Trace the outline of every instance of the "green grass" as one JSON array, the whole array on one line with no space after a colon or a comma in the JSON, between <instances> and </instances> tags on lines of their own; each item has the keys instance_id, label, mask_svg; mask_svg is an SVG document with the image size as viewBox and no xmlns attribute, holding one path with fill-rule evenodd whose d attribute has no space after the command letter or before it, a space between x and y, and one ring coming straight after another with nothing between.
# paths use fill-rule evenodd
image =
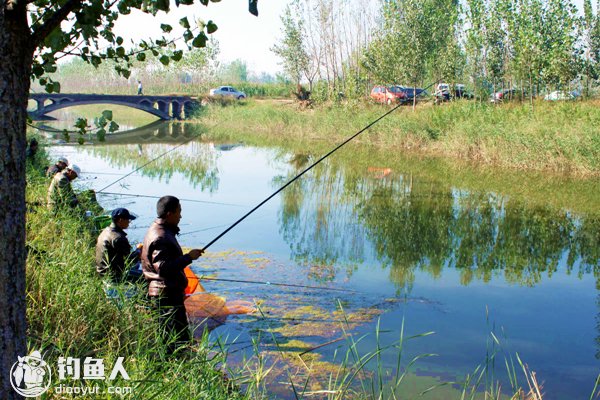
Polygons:
<instances>
[{"instance_id":1,"label":"green grass","mask_svg":"<svg viewBox=\"0 0 600 400\"><path fill-rule=\"evenodd\" d=\"M437 156L512 169L565 173L578 176L600 176L600 137L596 128L600 122L600 110L595 102L536 103L533 112L530 105L517 103L498 105L461 101L440 106L422 104L413 112L411 107L402 107L357 138L355 142L407 153ZM199 119L213 126L216 134L228 134L233 137L238 132L251 133L256 136L284 141L289 140L340 142L366 126L389 109L389 107L355 101L339 104L322 105L315 108L302 110L293 102L251 101L229 107L208 107Z\"/></svg>"}]
</instances>

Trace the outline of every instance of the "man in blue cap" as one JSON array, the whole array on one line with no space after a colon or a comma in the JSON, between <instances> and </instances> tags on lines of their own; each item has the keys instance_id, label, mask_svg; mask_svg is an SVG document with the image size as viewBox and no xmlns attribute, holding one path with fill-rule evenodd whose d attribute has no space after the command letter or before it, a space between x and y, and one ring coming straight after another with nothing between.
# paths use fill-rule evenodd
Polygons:
<instances>
[{"instance_id":1,"label":"man in blue cap","mask_svg":"<svg viewBox=\"0 0 600 400\"><path fill-rule=\"evenodd\" d=\"M96 249L96 270L102 276L109 275L113 282L121 282L124 280L136 280L135 273L129 273L128 267L139 260L140 249L138 248L132 252L131 247L124 230L128 228L131 221L137 218L124 208L117 208L112 211L111 215L112 219L112 223L101 232L97 240ZM141 277L141 272L137 277Z\"/></svg>"}]
</instances>

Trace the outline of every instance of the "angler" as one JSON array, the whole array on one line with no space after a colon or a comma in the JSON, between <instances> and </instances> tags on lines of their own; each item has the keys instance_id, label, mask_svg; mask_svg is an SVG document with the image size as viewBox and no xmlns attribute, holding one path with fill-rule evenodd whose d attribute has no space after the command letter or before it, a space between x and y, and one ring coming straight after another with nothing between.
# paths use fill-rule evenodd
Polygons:
<instances>
[{"instance_id":1,"label":"angler","mask_svg":"<svg viewBox=\"0 0 600 400\"><path fill-rule=\"evenodd\" d=\"M157 203L157 218L150 227L144 238L141 257L143 274L148 284L148 293L154 308L158 310L163 339L167 344L168 353L173 353L177 345L188 343L191 338L184 304L185 292L188 282L184 269L194 260L198 259L205 251L198 249L193 249L184 255L176 237L179 232L179 223L181 219L181 204L175 196L162 196Z\"/></svg>"}]
</instances>

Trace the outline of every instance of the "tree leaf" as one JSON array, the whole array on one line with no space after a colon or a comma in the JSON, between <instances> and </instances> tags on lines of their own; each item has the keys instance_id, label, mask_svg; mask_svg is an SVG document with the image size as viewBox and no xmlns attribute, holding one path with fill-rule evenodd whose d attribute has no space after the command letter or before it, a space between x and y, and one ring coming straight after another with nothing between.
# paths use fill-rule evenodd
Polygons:
<instances>
[{"instance_id":1,"label":"tree leaf","mask_svg":"<svg viewBox=\"0 0 600 400\"><path fill-rule=\"evenodd\" d=\"M170 59L167 55L162 55L159 59L159 60L162 64L166 66L169 65Z\"/></svg>"},{"instance_id":2,"label":"tree leaf","mask_svg":"<svg viewBox=\"0 0 600 400\"><path fill-rule=\"evenodd\" d=\"M205 33L204 32L200 32L194 39L192 42L192 45L197 48L206 47L206 44L208 39Z\"/></svg>"},{"instance_id":3,"label":"tree leaf","mask_svg":"<svg viewBox=\"0 0 600 400\"><path fill-rule=\"evenodd\" d=\"M209 20L206 27L208 33L211 34L217 31L218 28L217 25L212 22L212 20Z\"/></svg>"},{"instance_id":4,"label":"tree leaf","mask_svg":"<svg viewBox=\"0 0 600 400\"><path fill-rule=\"evenodd\" d=\"M253 15L258 16L257 0L249 0L249 12Z\"/></svg>"},{"instance_id":5,"label":"tree leaf","mask_svg":"<svg viewBox=\"0 0 600 400\"><path fill-rule=\"evenodd\" d=\"M192 32L189 29L185 31L183 35L184 40L187 42L193 39L194 37Z\"/></svg>"},{"instance_id":6,"label":"tree leaf","mask_svg":"<svg viewBox=\"0 0 600 400\"><path fill-rule=\"evenodd\" d=\"M179 23L183 28L188 29L190 28L190 25L188 20L187 17L185 17L181 19L180 18Z\"/></svg>"},{"instance_id":7,"label":"tree leaf","mask_svg":"<svg viewBox=\"0 0 600 400\"><path fill-rule=\"evenodd\" d=\"M143 53L139 53L136 55L136 59L141 62L144 62L146 58L146 54L142 52Z\"/></svg>"},{"instance_id":8,"label":"tree leaf","mask_svg":"<svg viewBox=\"0 0 600 400\"><path fill-rule=\"evenodd\" d=\"M38 63L34 63L32 67L32 74L33 72L34 76L39 77L43 75L44 73L44 68ZM46 84L41 84L44 85Z\"/></svg>"},{"instance_id":9,"label":"tree leaf","mask_svg":"<svg viewBox=\"0 0 600 400\"><path fill-rule=\"evenodd\" d=\"M167 24L161 24L160 26L163 32L168 33L172 31L172 26Z\"/></svg>"},{"instance_id":10,"label":"tree leaf","mask_svg":"<svg viewBox=\"0 0 600 400\"><path fill-rule=\"evenodd\" d=\"M120 127L116 122L112 121L111 121L109 125L109 132L112 133L117 132Z\"/></svg>"},{"instance_id":11,"label":"tree leaf","mask_svg":"<svg viewBox=\"0 0 600 400\"><path fill-rule=\"evenodd\" d=\"M100 129L96 132L96 136L98 140L98 141L103 142L105 141L106 131L104 129Z\"/></svg>"},{"instance_id":12,"label":"tree leaf","mask_svg":"<svg viewBox=\"0 0 600 400\"><path fill-rule=\"evenodd\" d=\"M176 62L181 60L183 55L183 51L181 50L176 50L171 57L172 60L176 61Z\"/></svg>"},{"instance_id":13,"label":"tree leaf","mask_svg":"<svg viewBox=\"0 0 600 400\"><path fill-rule=\"evenodd\" d=\"M159 10L167 12L169 11L169 0L155 0L153 3L156 10Z\"/></svg>"},{"instance_id":14,"label":"tree leaf","mask_svg":"<svg viewBox=\"0 0 600 400\"><path fill-rule=\"evenodd\" d=\"M86 118L78 118L75 123L74 126L74 127L79 129L82 130L87 128L88 126L88 122Z\"/></svg>"},{"instance_id":15,"label":"tree leaf","mask_svg":"<svg viewBox=\"0 0 600 400\"><path fill-rule=\"evenodd\" d=\"M97 68L102 62L102 60L99 56L95 55L92 55L90 61L93 66Z\"/></svg>"},{"instance_id":16,"label":"tree leaf","mask_svg":"<svg viewBox=\"0 0 600 400\"><path fill-rule=\"evenodd\" d=\"M113 117L113 113L112 110L105 110L103 111L102 112L102 116L106 119L110 121L112 121Z\"/></svg>"}]
</instances>

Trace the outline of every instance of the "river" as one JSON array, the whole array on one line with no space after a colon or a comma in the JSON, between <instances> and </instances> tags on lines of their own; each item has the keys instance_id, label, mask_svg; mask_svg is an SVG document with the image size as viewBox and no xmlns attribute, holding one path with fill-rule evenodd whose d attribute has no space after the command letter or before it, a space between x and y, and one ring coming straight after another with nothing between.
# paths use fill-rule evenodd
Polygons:
<instances>
[{"instance_id":1,"label":"river","mask_svg":"<svg viewBox=\"0 0 600 400\"><path fill-rule=\"evenodd\" d=\"M535 373L546 399L588 399L600 370L600 185L598 181L490 170L423 159L358 145L339 151L278 195L218 241L192 267L200 275L227 279L260 281L268 284L250 284L241 282L203 281L204 288L232 300L253 301L261 311L253 315L231 315L210 332L210 342L227 348L232 377L247 385L262 371L266 388L274 396L294 399L294 389L321 398L329 391L351 395L363 385L362 392L390 394L391 389L403 398L412 398L428 388L446 382L465 382L467 375L478 396L499 382L502 395L511 394L511 379L506 371L513 369L519 386L528 387L519 360ZM155 216L156 199L147 196L173 195L183 199L180 243L187 247L201 247L325 152L326 143L313 149L238 141L217 142L204 139L205 128L191 124L159 124L148 130L116 135L103 144L73 145L57 143L49 149L52 156L64 155L84 171L75 186L100 190L145 163L149 164L98 194L99 203L108 210L122 205L139 216L128 232L131 243L140 241ZM455 383L429 391L423 398L460 398L461 384ZM322 287L336 290L279 286L274 283ZM407 371L398 388L392 389L390 382ZM151 163L154 158L171 149L169 153Z\"/></svg>"}]
</instances>

